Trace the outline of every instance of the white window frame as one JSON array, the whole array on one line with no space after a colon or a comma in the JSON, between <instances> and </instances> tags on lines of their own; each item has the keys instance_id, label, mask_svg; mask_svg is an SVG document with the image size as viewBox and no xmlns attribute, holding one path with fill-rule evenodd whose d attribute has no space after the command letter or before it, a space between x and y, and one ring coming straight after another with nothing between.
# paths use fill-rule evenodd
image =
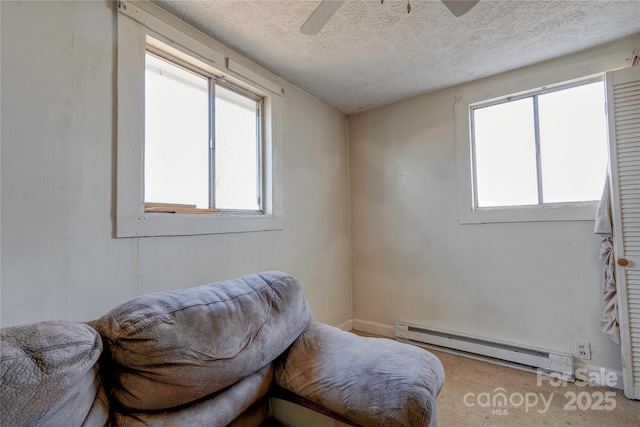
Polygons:
<instances>
[{"instance_id":1,"label":"white window frame","mask_svg":"<svg viewBox=\"0 0 640 427\"><path fill-rule=\"evenodd\" d=\"M481 106L494 105L509 99L522 99L533 95L566 88L603 79L605 74L597 74L576 79L514 92L502 91L499 95L483 88L479 88L456 96L455 108L457 189L458 222L462 224L470 224L518 222L555 221L594 221L598 202L594 201L496 207L477 207L475 199L475 179L474 174L475 168L472 135L472 109ZM603 174L603 187L605 177Z\"/></svg>"},{"instance_id":2,"label":"white window frame","mask_svg":"<svg viewBox=\"0 0 640 427\"><path fill-rule=\"evenodd\" d=\"M140 4L122 0L118 2L117 107L116 237L141 237L209 234L274 230L282 229L284 224L283 199L282 143L283 87L257 67L240 57L221 53L224 49L216 49L217 42L167 12L152 4ZM232 211L207 214L177 214L144 212L144 92L145 56L148 46L163 49L167 54L205 70L218 78L224 79L263 98L262 182L263 188L263 212L244 212Z\"/></svg>"}]
</instances>

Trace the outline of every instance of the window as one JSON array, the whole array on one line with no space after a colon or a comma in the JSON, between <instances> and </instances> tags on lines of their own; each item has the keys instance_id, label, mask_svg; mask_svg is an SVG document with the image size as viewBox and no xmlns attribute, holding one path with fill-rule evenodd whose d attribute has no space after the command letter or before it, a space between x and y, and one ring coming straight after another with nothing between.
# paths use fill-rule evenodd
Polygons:
<instances>
[{"instance_id":1,"label":"window","mask_svg":"<svg viewBox=\"0 0 640 427\"><path fill-rule=\"evenodd\" d=\"M274 230L283 229L282 115L284 90L278 79L152 3L133 3L122 0L118 2L116 208L115 237L190 235Z\"/></svg>"},{"instance_id":2,"label":"window","mask_svg":"<svg viewBox=\"0 0 640 427\"><path fill-rule=\"evenodd\" d=\"M533 205L593 201L600 198L607 163L606 131L603 82L599 81L577 86L556 88L552 91L543 91L503 102L477 105L471 108L474 154L476 207L489 207Z\"/></svg>"},{"instance_id":3,"label":"window","mask_svg":"<svg viewBox=\"0 0 640 427\"><path fill-rule=\"evenodd\" d=\"M144 198L146 212L192 212L194 208L209 213L211 209L261 212L262 189L261 172L261 112L262 98L240 88L220 80L202 70L181 65L174 59L155 52L146 52L145 97Z\"/></svg>"},{"instance_id":4,"label":"window","mask_svg":"<svg viewBox=\"0 0 640 427\"><path fill-rule=\"evenodd\" d=\"M467 114L469 163L458 166L469 169L470 191L459 190L467 200L462 202L461 222L487 222L576 219L593 219L596 202L601 196L607 165L607 140L604 81L598 77L485 101L466 104ZM458 111L457 120L462 120Z\"/></svg>"}]
</instances>

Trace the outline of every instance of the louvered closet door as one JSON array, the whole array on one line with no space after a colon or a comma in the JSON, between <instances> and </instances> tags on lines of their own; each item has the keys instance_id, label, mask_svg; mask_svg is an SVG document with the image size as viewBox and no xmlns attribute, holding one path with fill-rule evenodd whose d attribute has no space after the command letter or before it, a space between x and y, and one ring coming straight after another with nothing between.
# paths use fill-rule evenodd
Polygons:
<instances>
[{"instance_id":1,"label":"louvered closet door","mask_svg":"<svg viewBox=\"0 0 640 427\"><path fill-rule=\"evenodd\" d=\"M618 291L623 363L624 394L631 399L640 399L640 67L631 67L606 74L609 129L610 163L613 203L616 268Z\"/></svg>"}]
</instances>

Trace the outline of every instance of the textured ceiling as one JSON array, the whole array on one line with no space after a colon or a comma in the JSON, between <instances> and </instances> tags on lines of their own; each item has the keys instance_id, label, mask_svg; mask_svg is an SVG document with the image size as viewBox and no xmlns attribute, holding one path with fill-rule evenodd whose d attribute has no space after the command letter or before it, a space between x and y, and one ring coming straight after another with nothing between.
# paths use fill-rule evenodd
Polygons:
<instances>
[{"instance_id":1,"label":"textured ceiling","mask_svg":"<svg viewBox=\"0 0 640 427\"><path fill-rule=\"evenodd\" d=\"M406 1L347 0L317 36L300 34L300 27L319 4L320 0L278 1L211 0L207 1L176 1L158 0L154 2L257 63L345 113L349 114L535 63L598 45L640 32L640 0L543 1L531 0L482 0L466 14L456 19L439 0L411 0L412 12L406 13Z\"/></svg>"}]
</instances>

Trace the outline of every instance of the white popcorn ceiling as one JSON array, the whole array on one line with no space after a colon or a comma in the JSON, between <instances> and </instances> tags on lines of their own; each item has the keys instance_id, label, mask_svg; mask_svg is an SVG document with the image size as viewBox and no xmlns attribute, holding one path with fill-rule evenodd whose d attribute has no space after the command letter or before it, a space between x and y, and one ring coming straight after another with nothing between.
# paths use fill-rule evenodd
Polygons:
<instances>
[{"instance_id":1,"label":"white popcorn ceiling","mask_svg":"<svg viewBox=\"0 0 640 427\"><path fill-rule=\"evenodd\" d=\"M381 5L379 0L347 0L317 36L302 35L299 29L319 4L320 0L284 1L253 1L235 0L179 1L157 0L157 4L274 73L345 113L350 114L579 51L640 32L640 0L543 1L533 0L482 0L464 16L455 18L439 0L411 0L411 14L406 12L406 1L387 0Z\"/></svg>"}]
</instances>

